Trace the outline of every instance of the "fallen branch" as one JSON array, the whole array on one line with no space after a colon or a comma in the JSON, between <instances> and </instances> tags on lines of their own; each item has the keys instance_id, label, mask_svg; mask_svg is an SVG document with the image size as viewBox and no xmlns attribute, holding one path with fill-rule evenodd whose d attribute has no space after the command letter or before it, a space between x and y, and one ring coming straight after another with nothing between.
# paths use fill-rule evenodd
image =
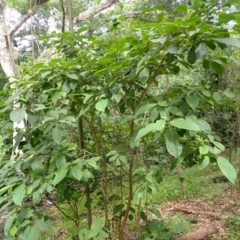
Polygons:
<instances>
[{"instance_id":1,"label":"fallen branch","mask_svg":"<svg viewBox=\"0 0 240 240\"><path fill-rule=\"evenodd\" d=\"M208 226L208 227L201 229L198 230L194 232L192 232L177 238L176 240L200 240L206 238L206 237L215 233L218 232L218 229L215 227Z\"/></svg>"},{"instance_id":2,"label":"fallen branch","mask_svg":"<svg viewBox=\"0 0 240 240\"><path fill-rule=\"evenodd\" d=\"M180 211L188 213L200 214L204 215L208 215L213 216L219 219L220 219L220 218L219 214L210 212L198 211L185 208L175 208L172 210Z\"/></svg>"}]
</instances>

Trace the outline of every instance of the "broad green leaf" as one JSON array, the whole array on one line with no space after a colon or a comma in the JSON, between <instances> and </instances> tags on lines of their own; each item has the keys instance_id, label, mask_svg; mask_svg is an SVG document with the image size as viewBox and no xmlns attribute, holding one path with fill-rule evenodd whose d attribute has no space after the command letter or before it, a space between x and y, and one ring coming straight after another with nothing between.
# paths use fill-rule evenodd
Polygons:
<instances>
[{"instance_id":1,"label":"broad green leaf","mask_svg":"<svg viewBox=\"0 0 240 240\"><path fill-rule=\"evenodd\" d=\"M40 231L44 231L47 230L48 226L47 222L45 222L43 216L42 218L37 220L36 223L36 225Z\"/></svg>"},{"instance_id":2,"label":"broad green leaf","mask_svg":"<svg viewBox=\"0 0 240 240\"><path fill-rule=\"evenodd\" d=\"M154 39L150 39L151 42L158 43L158 42L162 44L164 44L167 40L167 36L163 36L165 37L162 37Z\"/></svg>"},{"instance_id":3,"label":"broad green leaf","mask_svg":"<svg viewBox=\"0 0 240 240\"><path fill-rule=\"evenodd\" d=\"M32 226L27 226L27 227L23 233L23 234L21 239L26 240L38 240L39 238L39 233L37 228Z\"/></svg>"},{"instance_id":4,"label":"broad green leaf","mask_svg":"<svg viewBox=\"0 0 240 240\"><path fill-rule=\"evenodd\" d=\"M149 78L149 70L146 68L145 68L140 72L139 77L140 82L144 85L148 80Z\"/></svg>"},{"instance_id":5,"label":"broad green leaf","mask_svg":"<svg viewBox=\"0 0 240 240\"><path fill-rule=\"evenodd\" d=\"M177 46L173 44L172 44L167 48L167 52L171 54L175 54L178 53L179 50Z\"/></svg>"},{"instance_id":6,"label":"broad green leaf","mask_svg":"<svg viewBox=\"0 0 240 240\"><path fill-rule=\"evenodd\" d=\"M13 122L17 122L19 123L23 120L26 115L26 113L24 109L23 108L20 108L12 110L10 114L10 118Z\"/></svg>"},{"instance_id":7,"label":"broad green leaf","mask_svg":"<svg viewBox=\"0 0 240 240\"><path fill-rule=\"evenodd\" d=\"M154 123L152 130L153 133L158 132L162 132L163 131L165 127L166 121L162 119L158 120Z\"/></svg>"},{"instance_id":8,"label":"broad green leaf","mask_svg":"<svg viewBox=\"0 0 240 240\"><path fill-rule=\"evenodd\" d=\"M197 58L195 50L195 46L192 46L188 53L187 59L190 64L194 64L196 62Z\"/></svg>"},{"instance_id":9,"label":"broad green leaf","mask_svg":"<svg viewBox=\"0 0 240 240\"><path fill-rule=\"evenodd\" d=\"M179 111L181 110L177 107L172 106L168 108L169 112L177 116L183 116L183 112L181 111Z\"/></svg>"},{"instance_id":10,"label":"broad green leaf","mask_svg":"<svg viewBox=\"0 0 240 240\"><path fill-rule=\"evenodd\" d=\"M140 139L149 133L153 131L154 123L151 123L149 124L143 128L139 130L135 138L135 142L136 141Z\"/></svg>"},{"instance_id":11,"label":"broad green leaf","mask_svg":"<svg viewBox=\"0 0 240 240\"><path fill-rule=\"evenodd\" d=\"M166 135L166 147L169 153L170 154L175 157L179 157L181 155L183 148L181 144L176 141L179 139L179 136L175 129L171 128L170 127Z\"/></svg>"},{"instance_id":12,"label":"broad green leaf","mask_svg":"<svg viewBox=\"0 0 240 240\"><path fill-rule=\"evenodd\" d=\"M145 104L140 107L139 108L136 113L135 115L137 116L137 115L141 114L150 109L157 105L158 104L152 103L148 104Z\"/></svg>"},{"instance_id":13,"label":"broad green leaf","mask_svg":"<svg viewBox=\"0 0 240 240\"><path fill-rule=\"evenodd\" d=\"M225 96L229 97L230 98L234 98L236 95L231 91L227 90L223 92Z\"/></svg>"},{"instance_id":14,"label":"broad green leaf","mask_svg":"<svg viewBox=\"0 0 240 240\"><path fill-rule=\"evenodd\" d=\"M13 190L13 201L16 205L21 206L26 193L26 191L25 184L23 183L17 187Z\"/></svg>"},{"instance_id":15,"label":"broad green leaf","mask_svg":"<svg viewBox=\"0 0 240 240\"><path fill-rule=\"evenodd\" d=\"M33 196L33 201L35 204L39 204L41 201L41 195L42 195L39 190L38 190L34 192L32 196Z\"/></svg>"},{"instance_id":16,"label":"broad green leaf","mask_svg":"<svg viewBox=\"0 0 240 240\"><path fill-rule=\"evenodd\" d=\"M66 166L67 164L65 155L61 154L60 155L59 154L55 160L57 168L60 169L62 167Z\"/></svg>"},{"instance_id":17,"label":"broad green leaf","mask_svg":"<svg viewBox=\"0 0 240 240\"><path fill-rule=\"evenodd\" d=\"M72 74L66 73L64 74L69 78L74 80L78 80L79 79L77 75L76 74Z\"/></svg>"},{"instance_id":18,"label":"broad green leaf","mask_svg":"<svg viewBox=\"0 0 240 240\"><path fill-rule=\"evenodd\" d=\"M1 194L2 193L13 187L15 184L10 184L12 185L8 185L0 189L0 196Z\"/></svg>"},{"instance_id":19,"label":"broad green leaf","mask_svg":"<svg viewBox=\"0 0 240 240\"><path fill-rule=\"evenodd\" d=\"M187 6L182 4L180 5L178 5L175 9L176 12L185 13L187 13Z\"/></svg>"},{"instance_id":20,"label":"broad green leaf","mask_svg":"<svg viewBox=\"0 0 240 240\"><path fill-rule=\"evenodd\" d=\"M66 167L59 169L55 174L55 176L53 180L53 184L54 186L56 185L63 180L66 176L68 172L68 168Z\"/></svg>"},{"instance_id":21,"label":"broad green leaf","mask_svg":"<svg viewBox=\"0 0 240 240\"><path fill-rule=\"evenodd\" d=\"M68 80L66 80L63 85L62 87L62 91L66 93L67 95L71 90L70 81Z\"/></svg>"},{"instance_id":22,"label":"broad green leaf","mask_svg":"<svg viewBox=\"0 0 240 240\"><path fill-rule=\"evenodd\" d=\"M150 208L149 211L154 214L157 218L161 219L161 214L158 209L152 208Z\"/></svg>"},{"instance_id":23,"label":"broad green leaf","mask_svg":"<svg viewBox=\"0 0 240 240\"><path fill-rule=\"evenodd\" d=\"M47 72L42 72L41 75L42 78L44 78L50 74L52 72L50 71L45 71Z\"/></svg>"},{"instance_id":24,"label":"broad green leaf","mask_svg":"<svg viewBox=\"0 0 240 240\"><path fill-rule=\"evenodd\" d=\"M201 131L201 129L199 125L195 122L189 119L177 118L175 119L173 119L170 123L171 125L176 127L180 129L183 129L195 131Z\"/></svg>"},{"instance_id":25,"label":"broad green leaf","mask_svg":"<svg viewBox=\"0 0 240 240\"><path fill-rule=\"evenodd\" d=\"M222 43L227 45L232 46L239 48L240 48L240 40L235 38L212 38L212 40L216 41L214 42Z\"/></svg>"},{"instance_id":26,"label":"broad green leaf","mask_svg":"<svg viewBox=\"0 0 240 240\"><path fill-rule=\"evenodd\" d=\"M82 179L84 182L88 182L90 178L91 179L92 178L93 180L94 177L92 173L87 169L84 169L82 172Z\"/></svg>"},{"instance_id":27,"label":"broad green leaf","mask_svg":"<svg viewBox=\"0 0 240 240\"><path fill-rule=\"evenodd\" d=\"M77 165L78 166L75 166L71 168L71 172L72 176L78 180L79 182L81 180L82 176L82 171L81 166Z\"/></svg>"},{"instance_id":28,"label":"broad green leaf","mask_svg":"<svg viewBox=\"0 0 240 240\"><path fill-rule=\"evenodd\" d=\"M32 162L31 167L33 171L34 172L40 174L44 172L45 170L44 166L41 160L37 158L35 158Z\"/></svg>"},{"instance_id":29,"label":"broad green leaf","mask_svg":"<svg viewBox=\"0 0 240 240\"><path fill-rule=\"evenodd\" d=\"M99 112L104 112L106 107L107 107L108 101L107 99L102 99L104 100L99 100L101 101L97 102L95 106L96 110L101 111Z\"/></svg>"},{"instance_id":30,"label":"broad green leaf","mask_svg":"<svg viewBox=\"0 0 240 240\"><path fill-rule=\"evenodd\" d=\"M225 150L225 146L219 142L215 141L212 141L213 144L218 148L223 151Z\"/></svg>"},{"instance_id":31,"label":"broad green leaf","mask_svg":"<svg viewBox=\"0 0 240 240\"><path fill-rule=\"evenodd\" d=\"M174 23L168 22L165 24L165 28L164 29L166 33L174 33L179 32L180 28L179 26Z\"/></svg>"},{"instance_id":32,"label":"broad green leaf","mask_svg":"<svg viewBox=\"0 0 240 240\"><path fill-rule=\"evenodd\" d=\"M10 230L10 235L13 236L17 233L18 228L15 226L13 226Z\"/></svg>"},{"instance_id":33,"label":"broad green leaf","mask_svg":"<svg viewBox=\"0 0 240 240\"><path fill-rule=\"evenodd\" d=\"M98 234L100 230L101 229L94 228L90 230L89 231L87 235L86 234L86 239L95 238Z\"/></svg>"},{"instance_id":34,"label":"broad green leaf","mask_svg":"<svg viewBox=\"0 0 240 240\"><path fill-rule=\"evenodd\" d=\"M189 95L187 96L186 97L186 101L191 108L195 111L199 104L199 100L198 96L194 95Z\"/></svg>"},{"instance_id":35,"label":"broad green leaf","mask_svg":"<svg viewBox=\"0 0 240 240\"><path fill-rule=\"evenodd\" d=\"M203 145L199 147L199 151L201 155L204 155L208 153L209 149L207 145Z\"/></svg>"},{"instance_id":36,"label":"broad green leaf","mask_svg":"<svg viewBox=\"0 0 240 240\"><path fill-rule=\"evenodd\" d=\"M217 102L218 102L222 99L221 95L217 92L214 92L213 95L214 100Z\"/></svg>"},{"instance_id":37,"label":"broad green leaf","mask_svg":"<svg viewBox=\"0 0 240 240\"><path fill-rule=\"evenodd\" d=\"M75 80L71 80L73 81L70 81L70 86L73 91L79 83L79 82Z\"/></svg>"},{"instance_id":38,"label":"broad green leaf","mask_svg":"<svg viewBox=\"0 0 240 240\"><path fill-rule=\"evenodd\" d=\"M210 162L210 160L208 156L205 156L203 160L204 161L198 162L198 169L201 170L202 170L206 167L207 167Z\"/></svg>"},{"instance_id":39,"label":"broad green leaf","mask_svg":"<svg viewBox=\"0 0 240 240\"><path fill-rule=\"evenodd\" d=\"M16 219L17 218L15 213L10 216L10 217L7 221L4 227L4 230L5 232L9 232L11 228L13 223Z\"/></svg>"},{"instance_id":40,"label":"broad green leaf","mask_svg":"<svg viewBox=\"0 0 240 240\"><path fill-rule=\"evenodd\" d=\"M212 61L211 64L211 68L215 71L220 74L223 74L224 69L222 65L215 61Z\"/></svg>"},{"instance_id":41,"label":"broad green leaf","mask_svg":"<svg viewBox=\"0 0 240 240\"><path fill-rule=\"evenodd\" d=\"M221 156L218 156L217 158L217 162L219 167L222 172L230 182L234 184L236 182L237 178L237 174L235 169L227 159Z\"/></svg>"},{"instance_id":42,"label":"broad green leaf","mask_svg":"<svg viewBox=\"0 0 240 240\"><path fill-rule=\"evenodd\" d=\"M207 50L206 46L202 43L199 43L196 48L195 51L197 59L203 60L206 56L207 54Z\"/></svg>"},{"instance_id":43,"label":"broad green leaf","mask_svg":"<svg viewBox=\"0 0 240 240\"><path fill-rule=\"evenodd\" d=\"M62 127L59 125L58 125L53 129L52 136L52 137L55 143L60 144L62 141L64 131Z\"/></svg>"},{"instance_id":44,"label":"broad green leaf","mask_svg":"<svg viewBox=\"0 0 240 240\"><path fill-rule=\"evenodd\" d=\"M87 164L92 167L96 169L98 168L96 161L95 161L91 159L90 159L86 161Z\"/></svg>"}]
</instances>

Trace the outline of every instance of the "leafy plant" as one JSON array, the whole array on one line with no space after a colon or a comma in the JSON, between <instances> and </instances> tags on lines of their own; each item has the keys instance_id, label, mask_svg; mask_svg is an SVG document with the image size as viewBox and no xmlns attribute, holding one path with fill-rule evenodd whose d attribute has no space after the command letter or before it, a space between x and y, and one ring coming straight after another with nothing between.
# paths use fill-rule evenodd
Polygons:
<instances>
[{"instance_id":1,"label":"leafy plant","mask_svg":"<svg viewBox=\"0 0 240 240\"><path fill-rule=\"evenodd\" d=\"M196 163L202 169L211 163L216 163L227 178L234 184L237 174L227 159L219 155L225 148L211 129L210 125L198 115L199 109L213 108L219 105L231 105L235 95L227 91L223 92L214 91L205 83L195 85L175 86L165 91L161 90L160 75L177 75L181 69L192 69L196 61L202 62L203 67L221 73L228 58L220 55L212 59L209 53L217 47L229 53L229 45L239 47L239 40L231 38L227 29L222 28L223 20L215 24L210 24L207 17L212 10L212 4L196 9L188 9L186 5L181 5L168 14L162 13L160 5L146 10L141 14L152 13L156 22L144 22L132 19L128 22L131 30L129 34L118 39L112 38L107 35L93 36L85 36L86 28L77 29L74 33L66 32L42 37L41 40L49 40L56 50L58 57L48 62L40 62L13 83L9 91L14 90L14 95L9 97L5 104L9 106L15 101L20 107L11 111L10 118L13 122L20 122L27 116L28 125L24 131L19 131L15 137L16 145L22 152L1 169L7 173L4 180L4 187L0 190L4 207L11 205L10 217L4 229L14 238L21 236L22 239L37 239L45 229L48 218L47 214L37 208L44 196L48 197L53 192L57 193L57 201L52 201L58 210L75 224L77 230L71 234L79 239L94 238L105 238L111 234L110 221L118 228L118 239L124 239L124 231L128 221L132 221L142 207L141 202L142 198L158 191L158 186L162 179L160 165L145 166L142 151L148 147L149 138L159 143L159 147L163 146L171 157L171 170L183 163L189 166ZM93 219L91 209L94 193L103 202L104 223L98 219ZM156 237L163 231L164 227L154 220L149 223L150 228L147 233ZM87 225L80 221L79 215L86 211L78 207L83 200L87 213ZM111 194L109 188L110 183L118 188L118 193ZM114 24L108 31L114 33L118 27ZM63 208L63 204L68 204L71 209L70 213ZM180 19L176 13L184 14ZM122 24L122 17L117 20ZM234 15L229 14L228 19Z\"/></svg>"}]
</instances>

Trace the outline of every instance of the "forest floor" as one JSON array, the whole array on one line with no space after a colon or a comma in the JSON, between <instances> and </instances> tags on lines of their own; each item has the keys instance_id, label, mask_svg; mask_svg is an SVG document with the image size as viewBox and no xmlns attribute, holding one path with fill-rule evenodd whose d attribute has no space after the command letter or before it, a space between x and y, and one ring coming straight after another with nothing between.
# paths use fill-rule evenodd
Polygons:
<instances>
[{"instance_id":1,"label":"forest floor","mask_svg":"<svg viewBox=\"0 0 240 240\"><path fill-rule=\"evenodd\" d=\"M179 234L173 233L173 239L178 239L177 236L183 236L190 232L194 232L200 229L214 229L214 234L208 235L204 238L198 238L196 239L211 240L240 240L240 194L236 186L224 181L215 183L213 181L214 176L220 176L223 174L216 168L210 167L200 171L195 167L183 170L183 175L185 179L184 186L186 193L185 198L176 172L167 176L159 186L159 191L149 199L148 198L150 206L158 209L161 215L162 219L166 224L166 226L175 226L180 229ZM55 219L52 223L52 230L49 236L42 236L42 239L65 239L71 239L71 234L74 230L73 224L67 219L57 214ZM138 226L129 226L130 231L132 236L136 236L136 230L138 233L139 223ZM54 207L49 206L54 214ZM191 240L196 238L184 238Z\"/></svg>"}]
</instances>

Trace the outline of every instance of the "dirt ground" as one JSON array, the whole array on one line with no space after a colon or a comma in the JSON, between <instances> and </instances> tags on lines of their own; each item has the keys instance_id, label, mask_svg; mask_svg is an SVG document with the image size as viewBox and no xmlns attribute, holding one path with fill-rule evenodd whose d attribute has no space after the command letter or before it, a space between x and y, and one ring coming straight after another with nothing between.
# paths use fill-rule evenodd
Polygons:
<instances>
[{"instance_id":1,"label":"dirt ground","mask_svg":"<svg viewBox=\"0 0 240 240\"><path fill-rule=\"evenodd\" d=\"M200 198L181 200L176 200L165 203L155 207L161 212L163 219L167 219L170 215L171 216L178 214L183 215L192 225L194 230L196 230L210 227L218 229L214 235L204 238L205 240L222 239L226 234L227 230L225 226L225 222L228 217L240 212L240 195L237 189L231 187L227 187L221 191L215 193L211 193L211 199Z\"/></svg>"}]
</instances>

